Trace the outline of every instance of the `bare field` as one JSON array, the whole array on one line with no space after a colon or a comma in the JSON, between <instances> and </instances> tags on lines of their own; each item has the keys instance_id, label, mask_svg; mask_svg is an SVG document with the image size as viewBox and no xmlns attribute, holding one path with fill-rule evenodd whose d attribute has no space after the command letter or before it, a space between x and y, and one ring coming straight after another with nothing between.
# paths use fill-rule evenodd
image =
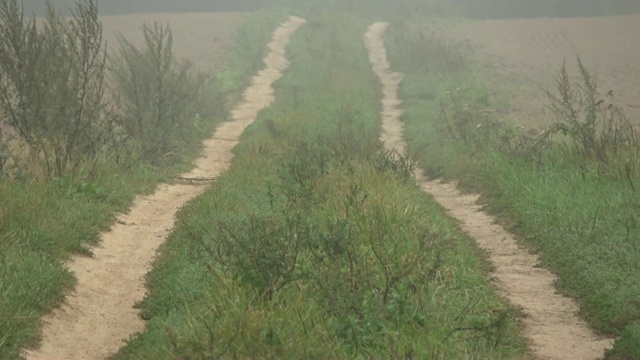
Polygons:
<instances>
[{"instance_id":1,"label":"bare field","mask_svg":"<svg viewBox=\"0 0 640 360\"><path fill-rule=\"evenodd\" d=\"M188 59L199 69L216 71L222 66L233 44L233 38L240 24L247 19L249 13L227 12L214 13L160 14L136 14L117 16L104 16L100 18L104 28L104 35L111 51L118 48L118 39L117 34L121 34L128 40L135 44L140 44L144 41L141 29L144 22L151 24L155 22L163 24L169 24L172 29L174 52L178 58Z\"/></svg>"},{"instance_id":2,"label":"bare field","mask_svg":"<svg viewBox=\"0 0 640 360\"><path fill-rule=\"evenodd\" d=\"M576 56L579 55L584 65L598 77L600 91L604 95L608 90L613 90L617 103L623 107L627 116L635 122L640 124L640 14L626 16L558 19L554 18L466 21L461 23L446 24L437 32L447 38L462 41L471 45L477 55L486 66L482 75L492 89L507 90L509 105L506 114L507 118L526 127L542 128L554 121L553 116L545 106L547 98L544 90L553 90L554 78L565 59L569 72L577 74Z\"/></svg>"}]
</instances>

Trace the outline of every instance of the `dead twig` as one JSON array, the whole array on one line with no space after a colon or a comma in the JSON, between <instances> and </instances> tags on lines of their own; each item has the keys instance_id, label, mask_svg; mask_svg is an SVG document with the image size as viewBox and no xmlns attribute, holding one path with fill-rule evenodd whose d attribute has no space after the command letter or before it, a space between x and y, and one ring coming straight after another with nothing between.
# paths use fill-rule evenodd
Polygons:
<instances>
[{"instance_id":1,"label":"dead twig","mask_svg":"<svg viewBox=\"0 0 640 360\"><path fill-rule=\"evenodd\" d=\"M180 181L185 181L190 183L203 182L210 182L214 180L216 178L212 177L188 177L178 176L174 176L173 178Z\"/></svg>"}]
</instances>

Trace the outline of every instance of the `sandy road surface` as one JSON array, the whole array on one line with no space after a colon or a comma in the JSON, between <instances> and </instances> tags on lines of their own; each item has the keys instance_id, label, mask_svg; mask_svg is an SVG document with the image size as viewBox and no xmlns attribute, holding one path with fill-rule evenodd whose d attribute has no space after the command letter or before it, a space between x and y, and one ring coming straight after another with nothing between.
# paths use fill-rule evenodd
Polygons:
<instances>
[{"instance_id":1,"label":"sandy road surface","mask_svg":"<svg viewBox=\"0 0 640 360\"><path fill-rule=\"evenodd\" d=\"M44 319L43 339L41 348L26 355L30 359L56 360L71 359L102 359L116 352L128 337L144 329L145 323L138 316L138 312L134 307L135 303L143 299L145 292L144 276L150 269L158 247L162 244L173 226L175 214L180 207L203 191L206 185L176 184L162 184L152 195L137 197L129 213L120 215L117 222L110 231L103 234L100 246L94 249L94 257L76 257L68 265L78 279L75 292L68 295L65 304ZM244 92L244 102L232 112L232 121L220 125L211 139L205 142L201 158L197 160L196 167L189 173L182 175L186 178L198 177L211 178L218 176L228 168L233 156L231 150L238 142L239 135L256 117L259 111L274 101L273 84L288 66L285 56L285 48L291 36L305 21L300 18L292 17L275 31L269 47L271 51L265 59L266 67L253 78L250 87Z\"/></svg>"},{"instance_id":2,"label":"sandy road surface","mask_svg":"<svg viewBox=\"0 0 640 360\"><path fill-rule=\"evenodd\" d=\"M558 294L553 285L555 276L547 270L538 267L538 258L519 246L512 235L499 226L493 218L484 212L476 202L478 195L463 195L451 184L445 184L438 181L429 181L421 170L417 170L415 176L422 189L432 196L448 211L449 215L459 221L463 230L476 240L480 247L487 251L495 269L493 273L494 281L502 295L514 305L522 308L528 316L524 320L525 327L524 334L529 341L531 350L540 359L567 359L585 360L602 358L605 349L611 346L613 340L600 338L592 333L584 321L577 317L578 307L574 301ZM402 74L390 72L383 37L387 27L387 23L377 23L371 26L365 37L365 44L368 50L373 68L383 84L382 114L383 128L381 139L389 149L403 152L406 146L403 137L403 125L399 118L402 112L397 94L398 87L402 79Z\"/></svg>"}]
</instances>

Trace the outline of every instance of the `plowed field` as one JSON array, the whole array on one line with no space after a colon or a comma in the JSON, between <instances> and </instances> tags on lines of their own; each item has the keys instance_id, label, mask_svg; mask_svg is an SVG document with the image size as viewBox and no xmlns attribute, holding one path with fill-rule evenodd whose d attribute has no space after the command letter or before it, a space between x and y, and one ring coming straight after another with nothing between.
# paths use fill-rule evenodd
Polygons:
<instances>
[{"instance_id":1,"label":"plowed field","mask_svg":"<svg viewBox=\"0 0 640 360\"><path fill-rule=\"evenodd\" d=\"M233 44L233 36L241 21L245 20L248 14L227 12L228 13L174 14L137 14L118 16L105 16L101 18L104 29L104 35L111 50L118 49L118 39L117 34L121 34L129 41L137 45L142 45L143 39L141 27L144 22L152 25L156 22L163 25L168 24L171 28L173 36L173 46L174 52L179 58L188 59L197 67L202 70L215 70L219 69L228 52Z\"/></svg>"},{"instance_id":2,"label":"plowed field","mask_svg":"<svg viewBox=\"0 0 640 360\"><path fill-rule=\"evenodd\" d=\"M587 69L597 75L602 95L612 89L618 104L622 106L629 118L640 124L640 14L627 16L559 19L553 18L471 21L445 25L440 32L443 36L469 43L479 58L488 65L484 74L490 87L507 90L510 103L508 117L517 123L531 127L541 128L553 121L550 111L544 108L547 98L544 90L552 90L555 76L565 60L569 71L577 75L576 56L580 57Z\"/></svg>"}]
</instances>

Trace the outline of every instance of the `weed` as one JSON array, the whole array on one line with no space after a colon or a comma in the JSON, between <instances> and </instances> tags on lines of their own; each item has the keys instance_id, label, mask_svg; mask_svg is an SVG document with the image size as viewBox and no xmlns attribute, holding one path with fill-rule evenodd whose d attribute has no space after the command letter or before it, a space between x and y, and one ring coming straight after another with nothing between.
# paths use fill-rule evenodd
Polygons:
<instances>
[{"instance_id":1,"label":"weed","mask_svg":"<svg viewBox=\"0 0 640 360\"><path fill-rule=\"evenodd\" d=\"M119 90L121 108L118 123L140 144L143 159L155 163L162 163L179 156L181 148L191 140L196 129L195 119L199 116L197 106L202 95L204 77L199 74L194 74L189 62L179 63L173 53L173 37L170 27L156 23L152 25L144 24L142 28L145 44L143 48L138 48L120 35L120 51L111 64L115 84Z\"/></svg>"},{"instance_id":2,"label":"weed","mask_svg":"<svg viewBox=\"0 0 640 360\"><path fill-rule=\"evenodd\" d=\"M505 127L493 118L491 112L482 108L482 105L475 102L468 101L462 90L459 88L453 91L447 91L448 101L442 100L440 104L440 120L438 125L440 133L446 134L450 140L475 148L490 147L509 140L510 136L506 132Z\"/></svg>"},{"instance_id":3,"label":"weed","mask_svg":"<svg viewBox=\"0 0 640 360\"><path fill-rule=\"evenodd\" d=\"M0 83L1 105L10 125L18 132L20 138L43 163L45 174L48 178L76 173L85 160L91 165L86 170L89 176L94 176L97 162L104 148L105 133L112 118L105 101L105 74L106 54L102 36L102 26L98 19L97 6L93 0L79 2L72 13L72 20L66 21L50 4L42 31L37 29L35 17L27 18L16 0L5 0L0 3L0 43L2 48L0 60L3 70L3 79Z\"/></svg>"},{"instance_id":4,"label":"weed","mask_svg":"<svg viewBox=\"0 0 640 360\"><path fill-rule=\"evenodd\" d=\"M640 164L636 162L640 148L640 135L629 120L625 116L622 110L615 102L612 91L607 92L604 100L599 94L597 84L597 78L587 70L579 57L577 60L581 83L573 86L564 63L556 79L557 96L548 92L551 110L561 120L551 126L545 135L550 136L559 133L568 137L572 140L565 148L568 156L576 156L583 159L594 160L599 166L599 173L614 171L616 175L624 174L633 190L636 190L632 179L636 176ZM622 157L624 161L618 161Z\"/></svg>"}]
</instances>

